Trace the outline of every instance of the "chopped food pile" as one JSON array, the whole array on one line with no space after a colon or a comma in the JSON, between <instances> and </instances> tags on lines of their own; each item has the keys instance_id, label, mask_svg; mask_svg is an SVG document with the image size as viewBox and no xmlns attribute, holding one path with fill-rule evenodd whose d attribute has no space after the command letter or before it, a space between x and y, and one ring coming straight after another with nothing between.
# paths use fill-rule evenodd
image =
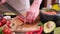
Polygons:
<instances>
[{"instance_id":1,"label":"chopped food pile","mask_svg":"<svg viewBox=\"0 0 60 34\"><path fill-rule=\"evenodd\" d=\"M57 13L57 11L52 9L44 8L46 9L42 9L41 12L48 15L56 15Z\"/></svg>"},{"instance_id":2,"label":"chopped food pile","mask_svg":"<svg viewBox=\"0 0 60 34\"><path fill-rule=\"evenodd\" d=\"M53 32L54 34L59 33L59 30L60 28L56 27L57 26L57 22L54 21L55 17L58 13L58 12L52 9L43 9L43 10L41 10L41 13L43 13L44 18L42 17L42 19L41 18L39 15L37 18L33 23L24 23L24 20L25 18L23 18L21 15L18 15L14 13L3 13L3 14L0 14L0 34L15 34L15 32L25 32L25 34L34 34L35 32L36 34L51 34ZM51 17L48 18L48 16L54 16L54 19L52 18L52 19L50 19ZM46 15L47 15L47 17L45 18ZM46 22L45 20L47 20ZM45 22L43 22L44 20ZM59 18L57 19L58 20ZM42 15L42 14L41 14ZM58 16L59 16L59 15ZM47 18L47 19L46 19ZM49 19L49 20L48 19ZM42 20L43 20L43 21ZM59 24L59 23L58 24Z\"/></svg>"}]
</instances>

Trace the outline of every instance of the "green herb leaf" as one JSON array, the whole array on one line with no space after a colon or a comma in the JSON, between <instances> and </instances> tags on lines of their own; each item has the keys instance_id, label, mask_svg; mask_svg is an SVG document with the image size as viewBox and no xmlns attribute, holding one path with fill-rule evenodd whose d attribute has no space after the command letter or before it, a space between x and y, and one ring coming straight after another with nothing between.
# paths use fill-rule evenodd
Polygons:
<instances>
[{"instance_id":1,"label":"green herb leaf","mask_svg":"<svg viewBox=\"0 0 60 34\"><path fill-rule=\"evenodd\" d=\"M41 22L37 25L39 26L43 26L43 23Z\"/></svg>"},{"instance_id":2,"label":"green herb leaf","mask_svg":"<svg viewBox=\"0 0 60 34\"><path fill-rule=\"evenodd\" d=\"M0 34L3 34L3 31L0 27Z\"/></svg>"}]
</instances>

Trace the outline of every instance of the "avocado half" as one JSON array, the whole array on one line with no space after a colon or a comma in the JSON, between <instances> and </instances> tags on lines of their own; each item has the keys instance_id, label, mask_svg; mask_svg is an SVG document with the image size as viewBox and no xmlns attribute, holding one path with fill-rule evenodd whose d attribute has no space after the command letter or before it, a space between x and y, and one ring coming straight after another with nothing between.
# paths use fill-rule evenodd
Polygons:
<instances>
[{"instance_id":1,"label":"avocado half","mask_svg":"<svg viewBox=\"0 0 60 34\"><path fill-rule=\"evenodd\" d=\"M56 26L55 22L51 21L49 21L45 23L44 26L44 32L46 33L50 33L54 30Z\"/></svg>"}]
</instances>

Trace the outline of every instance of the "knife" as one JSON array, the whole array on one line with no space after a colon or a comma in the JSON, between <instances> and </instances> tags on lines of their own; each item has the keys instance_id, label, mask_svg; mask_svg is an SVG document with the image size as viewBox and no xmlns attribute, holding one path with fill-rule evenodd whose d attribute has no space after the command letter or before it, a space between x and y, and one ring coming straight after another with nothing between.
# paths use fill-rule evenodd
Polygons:
<instances>
[{"instance_id":1,"label":"knife","mask_svg":"<svg viewBox=\"0 0 60 34\"><path fill-rule=\"evenodd\" d=\"M4 6L13 12L17 14L18 18L23 22L25 21L23 20L27 18L25 17L20 13L16 10L10 5L6 2L4 5Z\"/></svg>"},{"instance_id":2,"label":"knife","mask_svg":"<svg viewBox=\"0 0 60 34\"><path fill-rule=\"evenodd\" d=\"M17 14L22 14L20 13L10 5L6 2L4 5L4 6L13 12Z\"/></svg>"}]
</instances>

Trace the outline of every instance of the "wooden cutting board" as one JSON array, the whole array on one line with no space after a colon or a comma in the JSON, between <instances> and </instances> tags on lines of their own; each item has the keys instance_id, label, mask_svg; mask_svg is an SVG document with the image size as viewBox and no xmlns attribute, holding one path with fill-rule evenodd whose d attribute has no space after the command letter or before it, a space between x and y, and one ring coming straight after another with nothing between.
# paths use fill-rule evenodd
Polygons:
<instances>
[{"instance_id":1,"label":"wooden cutting board","mask_svg":"<svg viewBox=\"0 0 60 34\"><path fill-rule=\"evenodd\" d=\"M22 26L18 27L16 31L14 32L26 32L31 31L35 31L39 30L40 27L38 25L40 21L40 17L38 16L36 20L31 24L23 24Z\"/></svg>"}]
</instances>

